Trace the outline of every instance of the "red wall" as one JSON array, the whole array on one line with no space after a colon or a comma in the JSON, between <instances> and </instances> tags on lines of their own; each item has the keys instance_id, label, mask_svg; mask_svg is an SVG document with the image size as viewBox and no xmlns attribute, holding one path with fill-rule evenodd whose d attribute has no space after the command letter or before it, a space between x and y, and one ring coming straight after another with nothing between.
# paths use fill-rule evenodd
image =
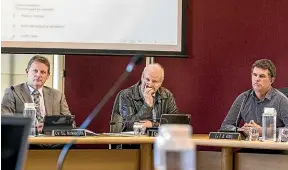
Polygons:
<instances>
[{"instance_id":1,"label":"red wall","mask_svg":"<svg viewBox=\"0 0 288 170\"><path fill-rule=\"evenodd\" d=\"M184 59L168 58L156 58L156 61L162 64L165 69L165 77L164 86L171 90L174 94L180 111L188 113L192 115L192 125L194 129L194 133L206 133L217 130L235 98L243 91L251 88L250 73L250 68L254 61L261 58L269 58L274 62L277 68L277 78L275 83L275 87L281 87L288 86L288 0L272 0L268 1L258 0L248 1L226 0L211 0L207 1L199 0L189 0L187 16L188 21L187 30L187 36L188 42L187 46L189 58ZM129 60L129 57L93 56L76 56L66 55L66 65L67 75L65 81L65 91L68 103L73 114L75 113L78 124L87 116L116 80L124 69ZM115 95L105 106L89 127L90 130L97 132L108 132L110 115ZM125 88L133 84L139 80L145 62L136 70L121 88Z\"/></svg>"}]
</instances>

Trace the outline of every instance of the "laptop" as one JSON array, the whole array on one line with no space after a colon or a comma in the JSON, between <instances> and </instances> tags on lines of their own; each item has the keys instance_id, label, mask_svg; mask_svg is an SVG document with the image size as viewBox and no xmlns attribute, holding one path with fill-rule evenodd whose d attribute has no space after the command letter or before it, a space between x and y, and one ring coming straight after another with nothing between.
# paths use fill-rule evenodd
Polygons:
<instances>
[{"instance_id":1,"label":"laptop","mask_svg":"<svg viewBox=\"0 0 288 170\"><path fill-rule=\"evenodd\" d=\"M32 122L30 118L28 118L20 116L6 116L2 115L1 118L1 160L2 164L0 168L5 169L21 170L25 159L28 147L28 136L30 131L31 125Z\"/></svg>"},{"instance_id":2,"label":"laptop","mask_svg":"<svg viewBox=\"0 0 288 170\"><path fill-rule=\"evenodd\" d=\"M191 121L191 115L187 114L162 114L160 120L160 125L165 124L185 124L190 125ZM158 127L154 127L150 128L146 128L145 132L148 136L152 136L154 137L158 135Z\"/></svg>"},{"instance_id":3,"label":"laptop","mask_svg":"<svg viewBox=\"0 0 288 170\"><path fill-rule=\"evenodd\" d=\"M161 118L160 124L189 124L190 126L191 120L191 115L189 114L163 114L162 113Z\"/></svg>"},{"instance_id":4,"label":"laptop","mask_svg":"<svg viewBox=\"0 0 288 170\"><path fill-rule=\"evenodd\" d=\"M53 129L54 130L69 130L73 129L73 125L75 118L75 116L73 115L53 115L49 116L46 116L44 117L43 132L45 135L51 135Z\"/></svg>"}]
</instances>

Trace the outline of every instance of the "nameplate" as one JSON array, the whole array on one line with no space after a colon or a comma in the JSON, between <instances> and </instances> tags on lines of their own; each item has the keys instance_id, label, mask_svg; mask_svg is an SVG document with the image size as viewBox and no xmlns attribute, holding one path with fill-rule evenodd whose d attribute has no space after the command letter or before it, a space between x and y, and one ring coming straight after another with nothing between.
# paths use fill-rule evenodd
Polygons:
<instances>
[{"instance_id":1,"label":"nameplate","mask_svg":"<svg viewBox=\"0 0 288 170\"><path fill-rule=\"evenodd\" d=\"M74 129L70 130L52 130L52 136L86 136L86 133L84 129L78 130L80 129L75 130L77 129Z\"/></svg>"},{"instance_id":2,"label":"nameplate","mask_svg":"<svg viewBox=\"0 0 288 170\"><path fill-rule=\"evenodd\" d=\"M147 128L146 130L146 134L151 137L156 137L158 134L158 128Z\"/></svg>"},{"instance_id":3,"label":"nameplate","mask_svg":"<svg viewBox=\"0 0 288 170\"><path fill-rule=\"evenodd\" d=\"M242 138L241 139L241 135L240 133L230 132L210 132L209 135L209 139L222 139L237 140L241 140Z\"/></svg>"}]
</instances>

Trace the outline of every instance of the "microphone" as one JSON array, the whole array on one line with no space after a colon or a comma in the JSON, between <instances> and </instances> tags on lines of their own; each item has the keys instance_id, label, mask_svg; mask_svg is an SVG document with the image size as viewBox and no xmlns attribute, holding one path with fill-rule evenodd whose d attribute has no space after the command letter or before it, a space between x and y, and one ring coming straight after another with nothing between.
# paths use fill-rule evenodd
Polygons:
<instances>
[{"instance_id":1,"label":"microphone","mask_svg":"<svg viewBox=\"0 0 288 170\"><path fill-rule=\"evenodd\" d=\"M88 116L81 125L80 128L81 129L86 129L87 127L99 112L102 108L107 102L110 98L116 91L124 81L130 74L136 65L140 63L144 57L144 55L142 54L138 54L134 56L133 57L126 67L125 71L123 72L119 78L115 83L100 101L96 106L94 109ZM58 158L57 165L57 170L61 170L63 167L63 163L66 157L66 155L70 147L75 143L76 139L75 137L74 139L64 146Z\"/></svg>"},{"instance_id":2,"label":"microphone","mask_svg":"<svg viewBox=\"0 0 288 170\"><path fill-rule=\"evenodd\" d=\"M152 121L155 122L156 122L157 116L155 108L156 98L156 94L155 94L152 108L152 119L153 117Z\"/></svg>"},{"instance_id":3,"label":"microphone","mask_svg":"<svg viewBox=\"0 0 288 170\"><path fill-rule=\"evenodd\" d=\"M20 97L16 92L14 86L10 86L10 90L11 88L13 94L13 91L15 95L16 94L16 95L23 104L25 103L22 99L21 97L20 99Z\"/></svg>"},{"instance_id":4,"label":"microphone","mask_svg":"<svg viewBox=\"0 0 288 170\"><path fill-rule=\"evenodd\" d=\"M244 99L242 101L239 112L237 116L236 122L234 123L236 123L235 126L235 132L238 132L238 126L240 122L240 116L245 106L248 99L249 94L253 91L252 90L251 88L245 95L244 93Z\"/></svg>"}]
</instances>

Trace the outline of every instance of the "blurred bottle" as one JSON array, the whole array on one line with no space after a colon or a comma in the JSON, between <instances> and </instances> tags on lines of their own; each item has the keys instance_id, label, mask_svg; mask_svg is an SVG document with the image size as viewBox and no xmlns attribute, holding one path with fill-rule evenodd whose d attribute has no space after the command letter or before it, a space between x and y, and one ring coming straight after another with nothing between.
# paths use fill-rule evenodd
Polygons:
<instances>
[{"instance_id":1,"label":"blurred bottle","mask_svg":"<svg viewBox=\"0 0 288 170\"><path fill-rule=\"evenodd\" d=\"M37 122L36 115L36 111L34 103L25 103L24 105L23 116L28 117L29 117L33 120L31 121L32 123L30 132L30 136L36 136L37 134L36 126Z\"/></svg>"},{"instance_id":2,"label":"blurred bottle","mask_svg":"<svg viewBox=\"0 0 288 170\"><path fill-rule=\"evenodd\" d=\"M264 108L264 112L262 116L262 140L265 141L276 141L276 116L277 114L275 109L273 108Z\"/></svg>"},{"instance_id":3,"label":"blurred bottle","mask_svg":"<svg viewBox=\"0 0 288 170\"><path fill-rule=\"evenodd\" d=\"M156 138L154 145L154 166L155 170L196 170L196 161L195 146L191 139L192 139L191 134L192 136L192 130L190 125L165 124L160 126L158 135Z\"/></svg>"}]
</instances>

